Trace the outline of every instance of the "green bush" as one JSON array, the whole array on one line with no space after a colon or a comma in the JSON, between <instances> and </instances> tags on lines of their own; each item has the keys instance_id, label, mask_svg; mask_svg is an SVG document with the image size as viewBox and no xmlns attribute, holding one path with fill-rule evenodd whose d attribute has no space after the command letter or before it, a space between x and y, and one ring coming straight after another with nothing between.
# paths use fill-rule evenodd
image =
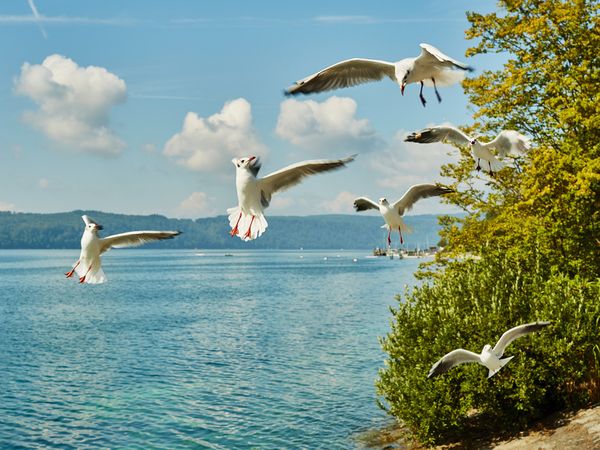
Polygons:
<instances>
[{"instance_id":1,"label":"green bush","mask_svg":"<svg viewBox=\"0 0 600 450\"><path fill-rule=\"evenodd\" d=\"M403 296L397 308L392 310L394 317L391 331L381 342L389 357L377 380L377 393L383 397L382 406L408 426L423 443L432 443L453 432L464 431L473 413L490 423L521 427L554 410L577 407L598 399L600 376L600 282L556 274L545 280L535 261L520 261L501 253L493 252L481 259L452 262L447 266L442 276L436 276ZM494 345L503 332L512 327L537 320L548 320L553 323L543 330L515 341L507 349L504 355L516 357L494 376L488 380L487 369L478 364L463 364L436 378L428 379L427 374L433 363L452 349L463 348L479 353L486 343Z\"/></svg>"}]
</instances>

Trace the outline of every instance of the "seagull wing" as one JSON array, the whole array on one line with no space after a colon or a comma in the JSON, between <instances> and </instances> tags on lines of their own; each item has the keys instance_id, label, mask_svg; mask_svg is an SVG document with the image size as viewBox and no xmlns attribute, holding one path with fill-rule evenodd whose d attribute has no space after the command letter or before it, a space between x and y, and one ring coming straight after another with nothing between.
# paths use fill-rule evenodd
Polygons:
<instances>
[{"instance_id":1,"label":"seagull wing","mask_svg":"<svg viewBox=\"0 0 600 450\"><path fill-rule=\"evenodd\" d=\"M393 208L401 215L412 208L412 207L418 200L434 196L438 196L447 193L454 192L450 189L433 184L418 184L410 187L400 199L393 204Z\"/></svg>"},{"instance_id":2,"label":"seagull wing","mask_svg":"<svg viewBox=\"0 0 600 450\"><path fill-rule=\"evenodd\" d=\"M171 239L182 233L178 231L133 231L109 236L105 238L100 239L100 252L101 254L112 248L118 248L139 246L149 242L160 240Z\"/></svg>"},{"instance_id":3,"label":"seagull wing","mask_svg":"<svg viewBox=\"0 0 600 450\"><path fill-rule=\"evenodd\" d=\"M455 68L473 72L473 68L450 57L446 55L432 45L421 42L420 46L422 50L420 55L415 59L415 64L428 64L447 67L448 68Z\"/></svg>"},{"instance_id":4,"label":"seagull wing","mask_svg":"<svg viewBox=\"0 0 600 450\"><path fill-rule=\"evenodd\" d=\"M346 163L354 161L355 155L346 158L335 160L312 160L300 162L286 167L278 171L272 173L258 180L258 186L262 195L268 203L272 195L277 192L285 190L301 182L303 178L311 175L334 170L345 167Z\"/></svg>"},{"instance_id":5,"label":"seagull wing","mask_svg":"<svg viewBox=\"0 0 600 450\"><path fill-rule=\"evenodd\" d=\"M348 87L369 82L378 81L382 79L386 76L396 82L395 69L395 64L384 61L356 58L337 63L303 79L296 82L285 91L286 95L308 94L321 92L335 89Z\"/></svg>"},{"instance_id":6,"label":"seagull wing","mask_svg":"<svg viewBox=\"0 0 600 450\"><path fill-rule=\"evenodd\" d=\"M448 126L437 126L428 128L412 133L405 138L405 142L428 143L449 141L460 146L464 146L469 145L472 139L456 127Z\"/></svg>"},{"instance_id":7,"label":"seagull wing","mask_svg":"<svg viewBox=\"0 0 600 450\"><path fill-rule=\"evenodd\" d=\"M492 351L496 356L501 357L503 354L506 348L512 341L525 335L539 330L549 325L551 322L536 322L522 325L513 328L505 332L498 341L492 350Z\"/></svg>"},{"instance_id":8,"label":"seagull wing","mask_svg":"<svg viewBox=\"0 0 600 450\"><path fill-rule=\"evenodd\" d=\"M434 377L442 374L448 371L455 366L464 363L476 362L481 363L480 357L481 356L470 351L462 349L457 349L448 353L435 363L430 370L428 374L428 378Z\"/></svg>"},{"instance_id":9,"label":"seagull wing","mask_svg":"<svg viewBox=\"0 0 600 450\"><path fill-rule=\"evenodd\" d=\"M365 197L359 197L354 200L354 207L357 212L364 211L370 209L380 210L379 209L379 205L370 199Z\"/></svg>"},{"instance_id":10,"label":"seagull wing","mask_svg":"<svg viewBox=\"0 0 600 450\"><path fill-rule=\"evenodd\" d=\"M523 155L527 154L530 148L530 142L527 137L513 130L504 130L498 134L496 138L487 144L482 144L482 146L487 147L495 148L501 158L506 156L511 153L519 155Z\"/></svg>"}]
</instances>

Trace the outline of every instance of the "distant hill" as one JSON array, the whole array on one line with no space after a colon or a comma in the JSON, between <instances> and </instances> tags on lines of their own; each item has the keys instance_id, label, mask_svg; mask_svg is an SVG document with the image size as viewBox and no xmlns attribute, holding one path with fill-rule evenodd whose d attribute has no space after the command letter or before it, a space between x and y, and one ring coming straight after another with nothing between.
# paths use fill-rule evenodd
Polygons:
<instances>
[{"instance_id":1,"label":"distant hill","mask_svg":"<svg viewBox=\"0 0 600 450\"><path fill-rule=\"evenodd\" d=\"M80 215L87 214L105 227L101 235L106 235L135 230L179 230L184 233L175 239L150 245L159 248L237 249L242 248L271 249L296 249L302 247L306 249L368 249L385 246L386 230L380 228L384 220L378 216L350 215L278 216L268 217L269 226L266 233L256 241L246 242L230 237L228 222L225 216L196 219L173 219L158 215L141 216L105 213L97 211L74 211L66 213L45 214L0 212L0 249L48 249L79 248L83 225ZM414 231L405 236L405 248L424 247L439 242L437 216L433 215L406 216L406 222ZM398 235L393 233L393 244L397 247Z\"/></svg>"}]
</instances>

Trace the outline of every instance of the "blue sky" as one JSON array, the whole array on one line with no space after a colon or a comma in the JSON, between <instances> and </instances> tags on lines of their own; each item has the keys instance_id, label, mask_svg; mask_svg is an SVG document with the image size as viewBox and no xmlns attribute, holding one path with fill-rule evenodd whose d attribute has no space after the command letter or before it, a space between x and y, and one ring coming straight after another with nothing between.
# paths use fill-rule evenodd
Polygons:
<instances>
[{"instance_id":1,"label":"blue sky","mask_svg":"<svg viewBox=\"0 0 600 450\"><path fill-rule=\"evenodd\" d=\"M300 3L269 1L246 2L139 1L7 0L0 5L0 211L53 212L88 209L135 214L159 213L172 217L200 217L221 214L236 202L232 157L256 154L263 156L263 175L296 161L359 154L356 162L339 172L317 176L275 198L267 214L311 214L352 211L352 197L360 195L396 199L413 183L439 181L438 166L459 156L444 144L425 146L404 144L401 137L407 132L437 123L468 124L471 120L466 98L459 85L440 89L443 101L438 105L432 90L426 88L427 108L420 106L417 85L409 85L402 97L398 86L388 80L313 96L286 99L281 92L295 81L343 59L361 57L394 61L419 54L421 41L432 44L447 54L475 66L478 71L500 67L501 57L493 54L468 59L463 55L470 44L464 37L466 10L494 11L494 1L428 0L419 2L307 1ZM415 206L414 214L451 211L434 198Z\"/></svg>"}]
</instances>

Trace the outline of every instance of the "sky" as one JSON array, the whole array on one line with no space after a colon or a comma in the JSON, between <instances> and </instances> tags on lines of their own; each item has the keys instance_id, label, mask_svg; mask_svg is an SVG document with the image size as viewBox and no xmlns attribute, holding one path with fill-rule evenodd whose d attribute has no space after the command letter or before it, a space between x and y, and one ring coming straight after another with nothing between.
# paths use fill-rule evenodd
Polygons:
<instances>
[{"instance_id":1,"label":"sky","mask_svg":"<svg viewBox=\"0 0 600 450\"><path fill-rule=\"evenodd\" d=\"M442 103L438 103L432 90L425 87L426 109L420 105L417 84L408 85L403 97L398 86L389 80L308 96L286 98L282 92L295 81L341 60L357 57L395 61L420 54L420 42L432 44L448 55L482 70L501 67L499 55L463 56L472 42L465 40L466 11L489 12L495 10L494 0L356 1L306 1L299 3L272 1L203 1L107 0L99 2L72 0L4 0L0 4L0 210L49 213L82 209L131 214L162 214L169 217L194 218L220 215L236 204L234 156L261 156L263 176L297 161L359 155L346 169L309 178L303 184L273 197L267 215L302 215L351 212L354 197L398 199L412 184L441 181L438 170L443 163L457 160L458 152L446 144L419 145L402 142L405 134L437 123L470 124L472 112L460 85L440 88ZM454 212L453 208L432 198L416 204L411 214Z\"/></svg>"}]
</instances>

